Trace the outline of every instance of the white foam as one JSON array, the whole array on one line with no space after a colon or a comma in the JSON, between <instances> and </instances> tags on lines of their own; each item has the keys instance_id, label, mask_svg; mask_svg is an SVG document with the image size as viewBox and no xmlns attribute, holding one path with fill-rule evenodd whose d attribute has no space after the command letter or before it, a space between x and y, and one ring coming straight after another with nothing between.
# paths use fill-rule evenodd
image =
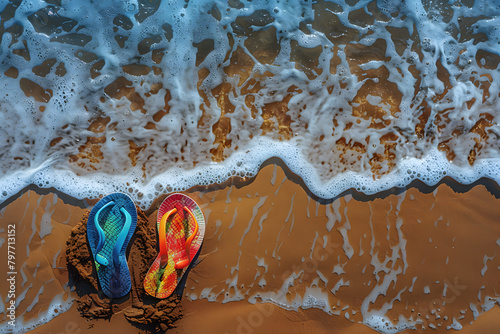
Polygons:
<instances>
[{"instance_id":1,"label":"white foam","mask_svg":"<svg viewBox=\"0 0 500 334\"><path fill-rule=\"evenodd\" d=\"M371 316L363 319L364 324L381 333L388 333L392 334L400 332L406 329L416 329L415 322L400 316L399 321L396 325L393 322L383 315L371 315Z\"/></svg>"},{"instance_id":2,"label":"white foam","mask_svg":"<svg viewBox=\"0 0 500 334\"><path fill-rule=\"evenodd\" d=\"M15 324L14 328L6 321L0 324L0 333L25 333L34 329L48 322L54 318L67 311L71 306L74 300L68 296L64 301L64 293L55 296L52 301L48 309L45 313L41 312L39 316L36 318L28 321L24 321L24 315L16 315Z\"/></svg>"}]
</instances>

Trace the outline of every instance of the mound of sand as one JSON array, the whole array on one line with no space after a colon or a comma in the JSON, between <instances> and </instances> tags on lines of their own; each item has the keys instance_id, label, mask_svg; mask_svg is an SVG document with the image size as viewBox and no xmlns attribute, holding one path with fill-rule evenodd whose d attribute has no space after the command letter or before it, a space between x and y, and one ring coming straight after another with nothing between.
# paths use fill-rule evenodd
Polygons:
<instances>
[{"instance_id":1,"label":"mound of sand","mask_svg":"<svg viewBox=\"0 0 500 334\"><path fill-rule=\"evenodd\" d=\"M155 221L147 216L141 209L137 208L138 216L136 231L129 246L128 261L132 284L131 292L124 297L117 299L108 299L100 290L96 271L93 264L91 252L87 242L86 227L89 212L85 213L80 222L72 229L71 234L67 241L66 255L70 281L78 296L76 300L78 304L78 309L83 317L91 319L108 319L118 312L122 312L128 321L140 328L156 331L164 331L175 326L175 322L183 316L179 295L175 294L164 300L160 300L147 295L143 287L143 280L151 264L157 255L157 245L156 232L154 227Z\"/></svg>"}]
</instances>

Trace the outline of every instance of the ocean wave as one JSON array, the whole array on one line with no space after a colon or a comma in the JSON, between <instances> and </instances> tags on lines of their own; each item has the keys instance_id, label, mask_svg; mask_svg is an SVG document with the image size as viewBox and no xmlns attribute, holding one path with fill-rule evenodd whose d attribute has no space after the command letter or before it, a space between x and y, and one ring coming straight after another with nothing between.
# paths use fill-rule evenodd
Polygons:
<instances>
[{"instance_id":1,"label":"ocean wave","mask_svg":"<svg viewBox=\"0 0 500 334\"><path fill-rule=\"evenodd\" d=\"M56 188L81 199L115 191L128 192L144 209L161 193L224 181L233 176L254 176L265 160L278 156L299 176L316 196L331 198L350 188L370 194L419 179L432 185L447 175L467 184L485 176L498 181L500 164L499 153L499 19L500 7L496 2L476 1L472 4L383 1L232 1L225 3L214 1L166 2L156 1L100 1L89 7L84 1L50 2L40 1L12 1L2 6L0 67L5 76L1 80L0 113L1 167L2 202L29 184Z\"/></svg>"}]
</instances>

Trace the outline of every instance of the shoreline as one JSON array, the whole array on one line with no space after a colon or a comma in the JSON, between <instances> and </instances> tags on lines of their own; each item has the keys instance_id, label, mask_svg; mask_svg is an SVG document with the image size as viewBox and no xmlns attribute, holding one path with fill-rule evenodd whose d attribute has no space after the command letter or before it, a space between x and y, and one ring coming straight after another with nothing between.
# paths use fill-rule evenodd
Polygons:
<instances>
[{"instance_id":1,"label":"shoreline","mask_svg":"<svg viewBox=\"0 0 500 334\"><path fill-rule=\"evenodd\" d=\"M0 195L0 199L5 199L0 205L0 209L7 203L28 189L36 189L40 192L51 191L77 200L81 197L70 194L92 194L96 196L81 196L83 200L102 196L104 190L114 190L105 193L115 192L117 188L128 189L127 193L140 208L147 210L152 207L154 202L165 193L180 192L188 193L199 187L200 182L211 184L200 187L210 191L235 182L239 179L254 179L264 167L272 164L280 166L293 181L301 185L311 198L321 201L330 201L349 194L358 194L363 198L376 198L385 193L392 193L395 189L401 191L415 187L436 187L443 183L453 183L456 188L479 184L488 184L488 188L500 194L500 185L495 173L496 168L495 159L481 160L472 166L461 166L449 164L436 148L432 150L424 157L403 160L397 168L386 174L370 174L343 172L327 180L322 180L317 173L308 173L313 166L306 162L292 157L302 155L291 142L275 142L261 137L261 146L274 148L269 154L247 150L246 155L241 152L236 153L225 160L223 165L214 165L196 166L191 169L183 170L172 169L151 178L144 184L138 183L144 171L135 170L126 175L110 175L103 173L95 173L89 181L86 174L82 176L70 170L55 170L48 166L42 167L28 175L30 179L36 178L45 180L52 187L42 188L33 184L28 184L11 196L5 198L10 192L11 184L4 180L0 184L5 189ZM17 181L26 184L25 177L20 174L15 177ZM291 156L282 156L281 151L291 151ZM96 188L90 191L87 187L89 183ZM86 180L81 182L77 179L81 177Z\"/></svg>"},{"instance_id":2,"label":"shoreline","mask_svg":"<svg viewBox=\"0 0 500 334\"><path fill-rule=\"evenodd\" d=\"M275 156L264 160L260 166L255 176L241 176L235 175L220 183L214 183L204 186L196 185L178 192L186 193L201 192L209 192L220 191L232 186L239 188L253 183L258 176L262 169L268 166L278 166L283 172L288 180L300 186L312 200L319 202L322 204L328 204L346 195L350 195L357 200L362 201L367 201L379 198L384 198L392 194L397 194L415 188L424 193L429 193L444 183L455 191L461 193L467 192L471 189L479 185L484 186L492 196L500 199L500 185L495 179L483 176L470 183L462 183L451 176L446 175L441 178L435 183L430 185L419 179L414 179L405 186L395 186L372 194L359 191L352 187L345 190L331 198L324 198L318 196L310 190L300 175L293 172L281 158ZM46 188L42 188L32 183L26 186L0 203L0 211L28 191L33 191L39 195L55 194L66 203L83 208L91 207L104 195L100 194L97 198L77 198L67 193L52 187ZM158 207L161 202L169 193L163 193L154 198L151 202L150 206L143 210L147 213Z\"/></svg>"},{"instance_id":3,"label":"shoreline","mask_svg":"<svg viewBox=\"0 0 500 334\"><path fill-rule=\"evenodd\" d=\"M359 298L367 297L345 284L359 286L358 290L363 290L363 274L354 274L360 270L351 271L365 263L368 265L369 238L363 236L371 232L365 220L370 220L370 206L378 252L388 253L406 239L407 262L416 252L428 252L424 258L443 257L422 245L420 249L410 247L412 240L425 240L416 236L433 228L433 219L439 218L420 211L427 207L439 206L440 216L453 216L457 208L449 203L471 203L478 206L482 200L489 203L499 203L496 183L480 180L474 185L453 188L453 181L445 180L433 187L418 185L409 189L395 189L377 196L364 197L358 193L345 194L328 202L312 199L295 175L272 162L262 167L257 176L247 180L235 180L211 187L196 187L185 192L196 200L204 210L208 224L206 239L200 255L201 260L188 276L181 304L186 308L184 319L177 322L186 328L194 326L189 320L189 313L198 314L197 317L208 316L211 309L223 309L222 305L234 305L231 309L238 309L229 318L236 319L251 315L259 301L269 298L282 288L283 279L290 277L287 272L305 271L300 278L301 283L290 286L285 295L301 299L306 292L322 299L325 291L336 290L327 294L327 301L333 306L332 299L349 306L340 316L328 315L325 311L298 310L305 315L307 322L320 326L328 316L336 325L348 327L362 320L359 306L353 306ZM38 219L51 211L51 233L44 235L35 249L47 244L40 242L54 234L62 237L68 229L82 215L83 207L90 206L98 200L76 200L48 189L40 194L31 189L2 207L2 220L11 212L29 210L26 203L36 206ZM422 301L427 307L442 295L442 285L438 292L432 285L434 271L417 275L417 286L422 276L428 276L424 281L432 288L431 294L414 292L406 300ZM454 227L457 231L447 230L443 224L443 236L430 234L436 244L445 246L452 241L439 238L458 232L458 227L468 229L468 237L478 239L479 245L488 237L474 231L474 226L462 222ZM406 291L412 284L412 278L400 276L388 292L390 300L398 295L390 291L406 286ZM468 298L477 302L477 291L472 292L472 285L467 285L471 292L461 292L462 281L454 286L459 293L455 304ZM485 204L465 212L467 217L461 219L484 215ZM322 275L306 267L314 263L314 253L325 256L331 248L334 254L325 259L318 258L315 269ZM288 317L298 311L289 311L276 307L279 311L270 318ZM444 250L452 259L457 256L457 263L467 261L460 252L456 254L450 249ZM155 217L155 205L161 203L161 196L145 211L146 215ZM409 230L402 230L403 239L398 239L397 218L403 219L403 227ZM488 268L485 273L492 273L496 259L486 260ZM393 311L394 315L410 312L400 305ZM461 310L452 303L446 310L454 314ZM470 265L484 269L483 257ZM446 279L450 282L448 291L453 292L453 277L441 279L441 285ZM57 316L73 318L78 312L70 311ZM424 221L410 223L412 215L420 215ZM26 293L26 299L34 300L35 288ZM489 223L484 225L491 230L490 236L499 230ZM364 325L358 324L361 332L375 332ZM224 280L234 280L236 274L238 285L224 284ZM468 309L464 324L474 320ZM64 266L58 265L59 278L64 277ZM35 305L43 309L43 305L49 303L47 298ZM404 263L402 256L393 260L400 266ZM247 303L252 296L256 296L256 305ZM378 230L375 221L384 221L384 225ZM220 303L231 299L245 297L240 301ZM494 219L497 210L484 217ZM201 300L204 288L212 287ZM55 319L39 328L51 327ZM417 265L417 262L409 262L408 270ZM379 211L389 211L375 219ZM293 245L305 244L295 251ZM421 230L416 227L422 224L427 226ZM497 312L498 305L488 314ZM217 301L208 304L206 298ZM96 322L94 332L102 321ZM39 235L41 226L35 226ZM499 317L491 316L494 323ZM349 312L349 320L346 319L346 310ZM378 300L374 306L382 306ZM398 205L403 208L396 213ZM470 249L469 252L477 252L477 249ZM377 273L382 278L383 270ZM25 199L26 194L34 193ZM59 221L67 224L54 224Z\"/></svg>"}]
</instances>

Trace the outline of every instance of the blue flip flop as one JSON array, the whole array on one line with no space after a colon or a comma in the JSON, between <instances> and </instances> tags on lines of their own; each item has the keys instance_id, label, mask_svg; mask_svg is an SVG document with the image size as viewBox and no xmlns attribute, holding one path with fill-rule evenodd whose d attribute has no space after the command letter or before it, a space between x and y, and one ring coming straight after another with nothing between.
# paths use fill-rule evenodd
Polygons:
<instances>
[{"instance_id":1,"label":"blue flip flop","mask_svg":"<svg viewBox=\"0 0 500 334\"><path fill-rule=\"evenodd\" d=\"M98 280L102 290L107 297L112 298L124 297L131 289L131 279L125 253L137 225L137 213L136 208L131 198L124 194L120 193L115 193L107 196L100 200L90 212L87 223L87 235L98 276Z\"/></svg>"}]
</instances>

